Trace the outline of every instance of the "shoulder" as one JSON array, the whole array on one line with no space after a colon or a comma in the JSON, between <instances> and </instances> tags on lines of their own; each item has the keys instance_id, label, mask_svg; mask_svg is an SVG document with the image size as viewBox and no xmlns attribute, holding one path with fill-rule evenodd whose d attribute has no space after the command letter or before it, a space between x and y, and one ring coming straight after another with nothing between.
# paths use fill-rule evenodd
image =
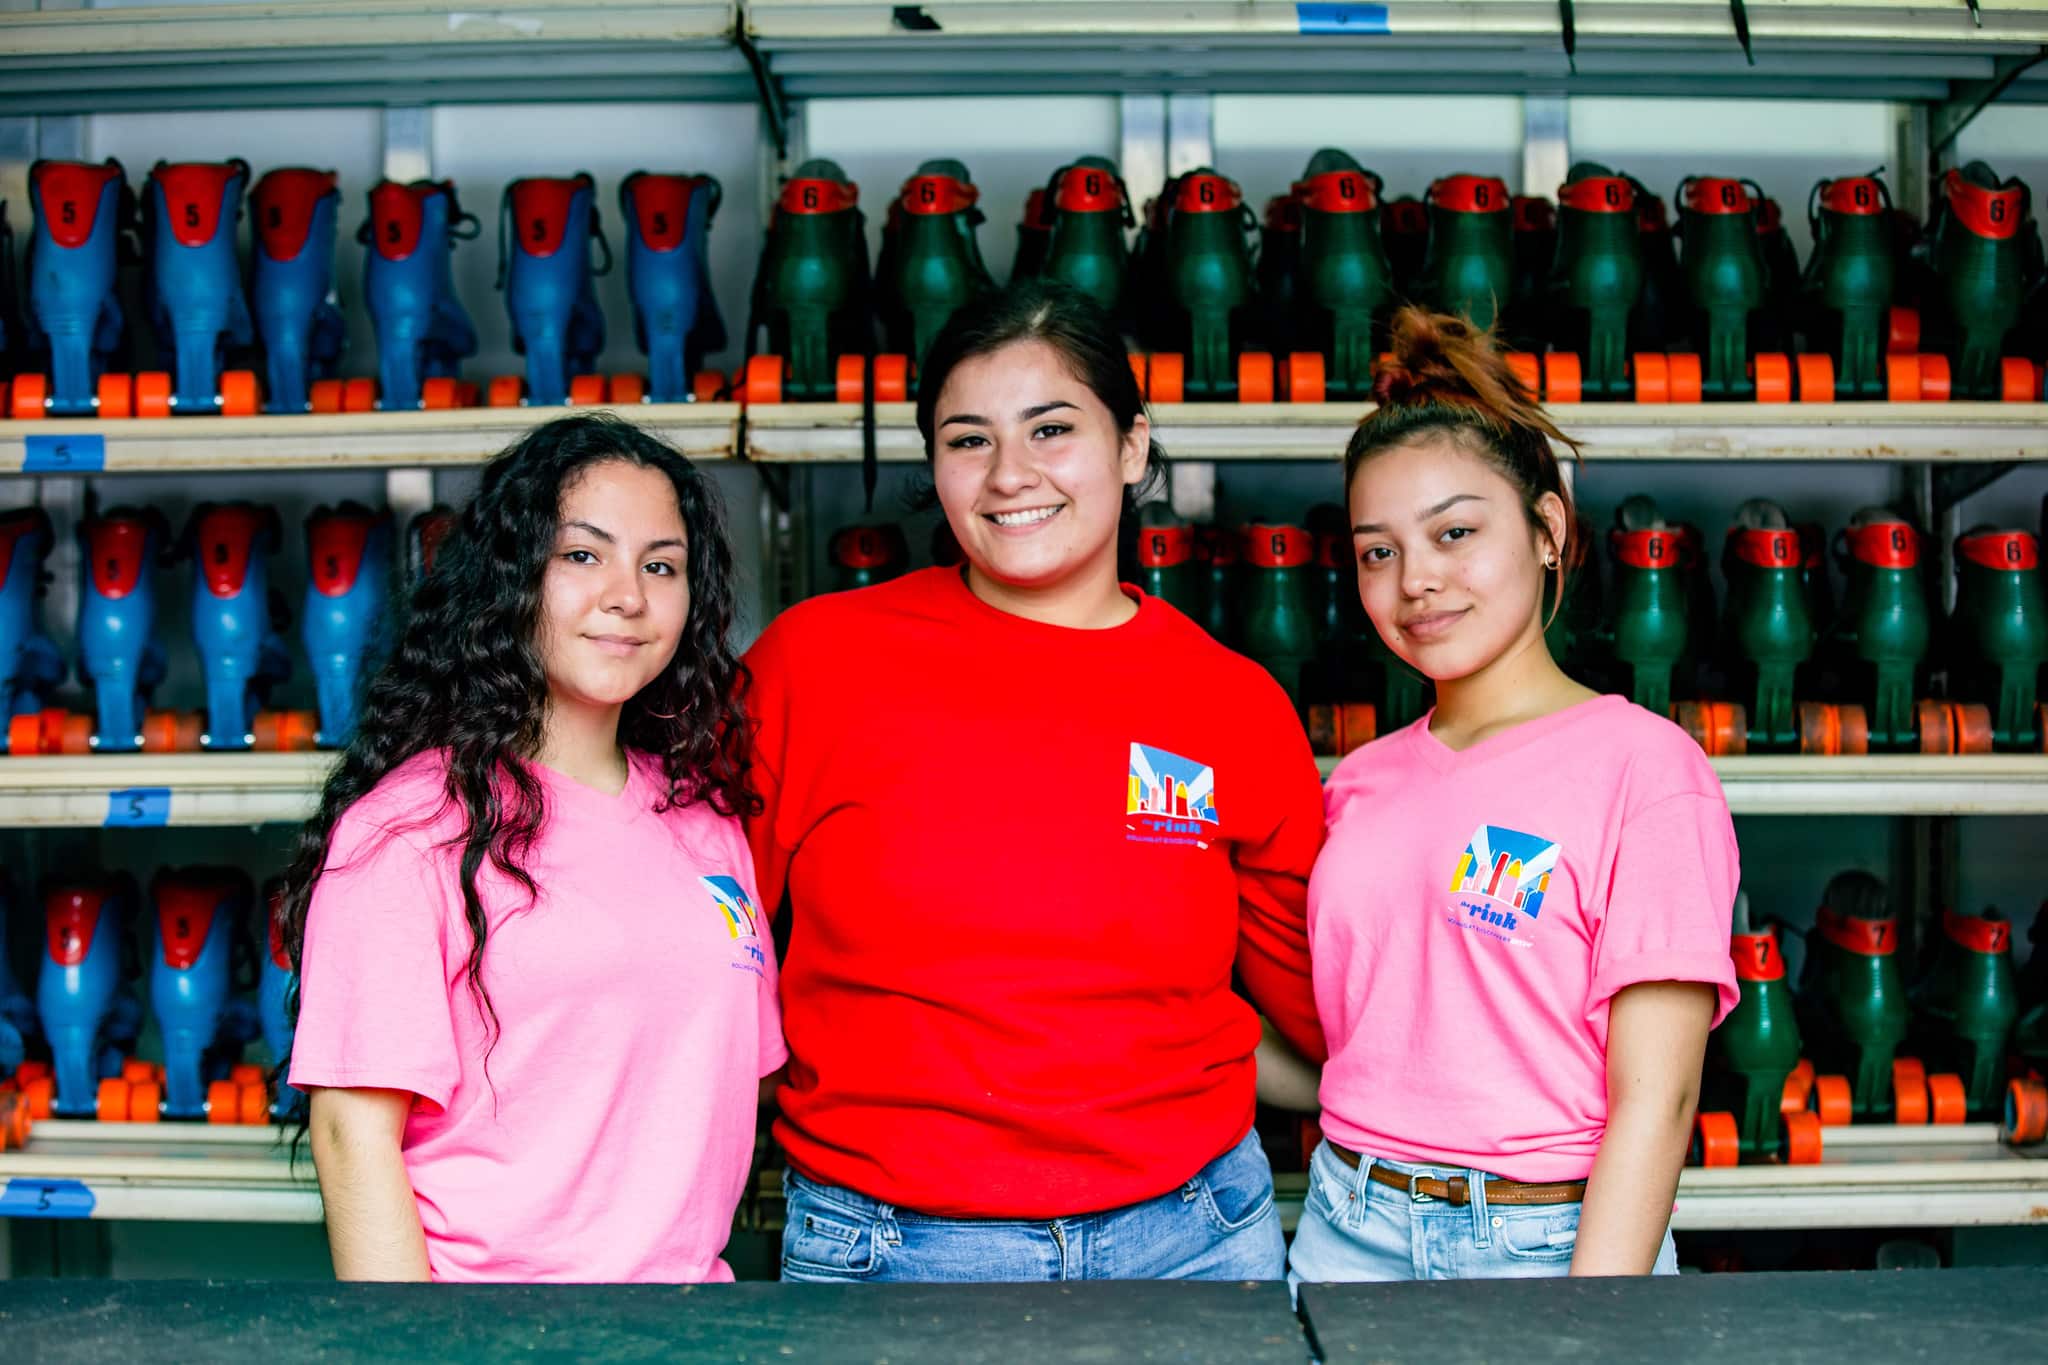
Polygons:
<instances>
[{"instance_id":1,"label":"shoulder","mask_svg":"<svg viewBox=\"0 0 2048 1365\"><path fill-rule=\"evenodd\" d=\"M892 622L932 614L943 586L938 577L951 571L937 568L917 571L871 587L820 594L784 609L768 625L747 652L744 661L757 676L787 667L796 660L842 649L851 640L871 639L877 630L887 630Z\"/></svg>"},{"instance_id":2,"label":"shoulder","mask_svg":"<svg viewBox=\"0 0 2048 1365\"><path fill-rule=\"evenodd\" d=\"M1718 776L1698 743L1675 723L1621 697L1602 698L1600 715L1576 746L1582 752L1602 753L1626 770L1629 809L1641 809L1672 796L1693 795L1724 801Z\"/></svg>"},{"instance_id":3,"label":"shoulder","mask_svg":"<svg viewBox=\"0 0 2048 1365\"><path fill-rule=\"evenodd\" d=\"M384 775L373 788L350 805L336 821L329 845L336 856L395 836L423 851L446 839L461 826L461 811L447 796L448 757L445 750L433 749L415 754Z\"/></svg>"}]
</instances>

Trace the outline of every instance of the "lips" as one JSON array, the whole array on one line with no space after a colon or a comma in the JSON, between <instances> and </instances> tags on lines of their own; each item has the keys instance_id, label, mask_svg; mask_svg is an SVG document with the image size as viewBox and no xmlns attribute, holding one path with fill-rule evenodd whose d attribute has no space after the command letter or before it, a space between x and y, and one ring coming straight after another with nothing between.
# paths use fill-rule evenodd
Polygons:
<instances>
[{"instance_id":1,"label":"lips","mask_svg":"<svg viewBox=\"0 0 2048 1365\"><path fill-rule=\"evenodd\" d=\"M602 650L622 657L629 655L648 642L640 638L616 635L585 636L585 638Z\"/></svg>"},{"instance_id":2,"label":"lips","mask_svg":"<svg viewBox=\"0 0 2048 1365\"><path fill-rule=\"evenodd\" d=\"M1454 611L1432 612L1400 623L1399 628L1403 635L1415 640L1426 642L1439 639L1448 634L1464 617L1469 609Z\"/></svg>"}]
</instances>

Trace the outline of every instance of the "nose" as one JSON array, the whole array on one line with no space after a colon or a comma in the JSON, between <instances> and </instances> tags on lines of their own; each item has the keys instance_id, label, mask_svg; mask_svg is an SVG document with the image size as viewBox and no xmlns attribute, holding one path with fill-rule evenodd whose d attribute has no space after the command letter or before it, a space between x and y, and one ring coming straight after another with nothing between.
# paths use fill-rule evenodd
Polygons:
<instances>
[{"instance_id":1,"label":"nose","mask_svg":"<svg viewBox=\"0 0 2048 1365\"><path fill-rule=\"evenodd\" d=\"M646 599L639 565L629 560L620 560L607 576L600 605L605 612L629 617L638 615L645 607Z\"/></svg>"},{"instance_id":2,"label":"nose","mask_svg":"<svg viewBox=\"0 0 2048 1365\"><path fill-rule=\"evenodd\" d=\"M986 485L989 491L999 496L1011 496L1034 486L1038 481L1038 471L1030 456L1028 442L998 438L995 442L996 450L986 476Z\"/></svg>"},{"instance_id":3,"label":"nose","mask_svg":"<svg viewBox=\"0 0 2048 1365\"><path fill-rule=\"evenodd\" d=\"M1426 553L1410 553L1403 554L1402 563L1401 588L1405 597L1419 598L1440 589L1441 577L1433 556Z\"/></svg>"}]
</instances>

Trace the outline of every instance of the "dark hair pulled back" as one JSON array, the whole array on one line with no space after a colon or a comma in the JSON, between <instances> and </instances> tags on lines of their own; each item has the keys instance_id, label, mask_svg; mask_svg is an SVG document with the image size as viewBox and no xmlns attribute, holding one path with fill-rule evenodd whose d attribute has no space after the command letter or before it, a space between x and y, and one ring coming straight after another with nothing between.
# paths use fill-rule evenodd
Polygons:
<instances>
[{"instance_id":1,"label":"dark hair pulled back","mask_svg":"<svg viewBox=\"0 0 2048 1365\"><path fill-rule=\"evenodd\" d=\"M1545 494L1556 494L1565 508L1565 532L1558 553L1549 617L1561 607L1568 580L1584 560L1584 539L1578 531L1575 505L1553 443L1577 453L1580 445L1555 426L1511 367L1491 334L1462 318L1409 305L1396 313L1390 327L1390 355L1382 360L1372 390L1378 406L1354 431L1344 456L1346 494L1359 467L1378 454L1436 434L1455 440L1486 460L1516 488L1530 525L1547 533L1538 505Z\"/></svg>"},{"instance_id":2,"label":"dark hair pulled back","mask_svg":"<svg viewBox=\"0 0 2048 1365\"><path fill-rule=\"evenodd\" d=\"M1121 333L1112 315L1087 294L1067 284L1044 278L1029 278L972 300L958 309L931 344L919 372L916 418L929 464L935 456L936 402L953 368L1019 342L1038 341L1053 347L1072 372L1108 409L1121 433L1128 433L1146 407ZM1125 559L1135 542L1138 504L1165 485L1168 465L1163 448L1154 440L1149 446L1146 472L1137 484L1124 488L1121 540Z\"/></svg>"}]
</instances>

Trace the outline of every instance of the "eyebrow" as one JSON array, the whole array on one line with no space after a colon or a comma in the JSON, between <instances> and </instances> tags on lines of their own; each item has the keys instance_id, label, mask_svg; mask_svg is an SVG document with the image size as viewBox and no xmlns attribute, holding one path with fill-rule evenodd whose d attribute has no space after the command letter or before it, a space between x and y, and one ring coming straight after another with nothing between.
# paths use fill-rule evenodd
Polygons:
<instances>
[{"instance_id":1,"label":"eyebrow","mask_svg":"<svg viewBox=\"0 0 2048 1365\"><path fill-rule=\"evenodd\" d=\"M1077 405L1063 400L1055 400L1026 408L1019 413L1019 421L1027 421L1057 410L1065 409L1078 411ZM941 428L956 424L991 426L989 419L977 414L955 414L944 419L940 424Z\"/></svg>"},{"instance_id":2,"label":"eyebrow","mask_svg":"<svg viewBox=\"0 0 2048 1365\"><path fill-rule=\"evenodd\" d=\"M1426 521L1440 514L1459 503L1466 501L1485 501L1482 495L1467 493L1454 495L1423 511L1416 519L1420 521ZM1353 535L1362 534L1383 533L1387 528L1383 523L1369 523L1352 526Z\"/></svg>"},{"instance_id":3,"label":"eyebrow","mask_svg":"<svg viewBox=\"0 0 2048 1365\"><path fill-rule=\"evenodd\" d=\"M596 525L579 519L562 522L558 531L581 530L607 544L617 544L616 538ZM684 540L676 538L664 538L650 543L642 548L648 551L665 548L686 548Z\"/></svg>"}]
</instances>

